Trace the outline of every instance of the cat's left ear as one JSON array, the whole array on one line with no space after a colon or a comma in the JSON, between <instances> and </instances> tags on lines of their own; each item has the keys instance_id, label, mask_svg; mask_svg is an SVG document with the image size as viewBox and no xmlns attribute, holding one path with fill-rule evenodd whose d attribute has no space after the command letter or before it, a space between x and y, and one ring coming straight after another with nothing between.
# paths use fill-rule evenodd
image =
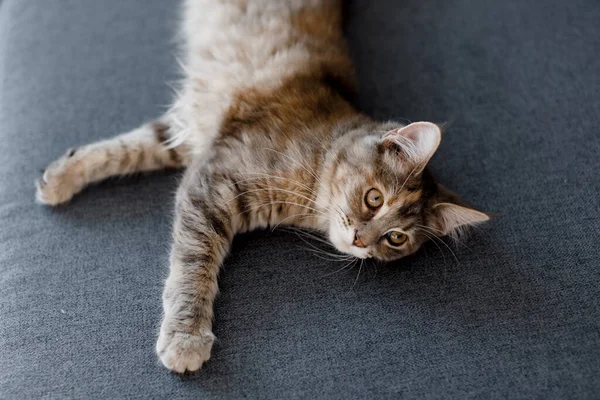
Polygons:
<instances>
[{"instance_id":1,"label":"cat's left ear","mask_svg":"<svg viewBox=\"0 0 600 400\"><path fill-rule=\"evenodd\" d=\"M415 164L424 168L439 146L441 139L441 129L436 125L429 122L416 122L401 128L397 128L386 133L383 138L384 145L389 148L394 148L398 150L410 161Z\"/></svg>"},{"instance_id":2,"label":"cat's left ear","mask_svg":"<svg viewBox=\"0 0 600 400\"><path fill-rule=\"evenodd\" d=\"M431 220L430 225L441 236L449 235L455 233L461 229L488 221L490 216L482 212L476 210L466 205L459 199L457 195L451 192L438 184L438 194L431 208Z\"/></svg>"}]
</instances>

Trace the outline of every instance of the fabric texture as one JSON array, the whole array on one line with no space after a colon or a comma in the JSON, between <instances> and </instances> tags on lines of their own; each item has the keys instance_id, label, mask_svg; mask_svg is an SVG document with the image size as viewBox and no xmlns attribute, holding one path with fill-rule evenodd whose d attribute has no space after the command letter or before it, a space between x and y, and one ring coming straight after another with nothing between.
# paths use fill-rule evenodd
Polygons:
<instances>
[{"instance_id":1,"label":"fabric texture","mask_svg":"<svg viewBox=\"0 0 600 400\"><path fill-rule=\"evenodd\" d=\"M218 339L211 358L200 373L179 377L161 367L153 351L160 317L162 284L167 274L173 195L180 174L167 172L109 181L88 189L67 207L51 209L34 204L34 181L45 166L68 148L117 134L161 114L171 99L168 83L177 78L173 40L178 10L176 1L68 0L3 0L0 13L0 399L57 398L420 398L592 399L600 397L600 219L599 139L600 113L600 6L594 1L353 0L347 3L347 33L360 80L359 107L374 117L449 122L442 144L431 165L439 180L479 208L497 216L461 244L431 243L416 255L393 265L381 265L336 272L343 265L317 258L294 233L283 231L253 233L237 238L221 275L214 331Z\"/></svg>"}]
</instances>

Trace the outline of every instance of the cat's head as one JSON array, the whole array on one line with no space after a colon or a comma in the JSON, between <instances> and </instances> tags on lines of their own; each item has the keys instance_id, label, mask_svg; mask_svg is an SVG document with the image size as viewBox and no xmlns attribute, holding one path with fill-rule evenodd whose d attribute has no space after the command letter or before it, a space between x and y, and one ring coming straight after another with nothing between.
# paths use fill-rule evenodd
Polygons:
<instances>
[{"instance_id":1,"label":"cat's head","mask_svg":"<svg viewBox=\"0 0 600 400\"><path fill-rule=\"evenodd\" d=\"M366 125L350 132L339 139L328 163L328 179L327 190L328 236L334 246L341 252L361 258L372 258L389 261L415 253L424 242L436 236L448 235L468 226L489 220L488 215L468 207L454 194L435 182L426 166L441 141L441 131L437 125L426 122L417 122L404 127L391 124L383 124L375 127Z\"/></svg>"}]
</instances>

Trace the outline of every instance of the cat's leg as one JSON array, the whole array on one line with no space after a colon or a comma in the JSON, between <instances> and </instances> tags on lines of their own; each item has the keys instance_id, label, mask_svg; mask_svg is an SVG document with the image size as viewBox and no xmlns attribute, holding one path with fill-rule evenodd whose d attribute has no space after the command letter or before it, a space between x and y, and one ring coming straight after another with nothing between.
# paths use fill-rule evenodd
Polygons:
<instances>
[{"instance_id":1,"label":"cat's leg","mask_svg":"<svg viewBox=\"0 0 600 400\"><path fill-rule=\"evenodd\" d=\"M163 318L156 348L157 353L162 363L169 369L179 373L198 370L210 357L211 349L215 338L212 332L213 302L218 290L217 277L221 264L229 249L234 233L233 213L228 207L229 202L224 199L232 199L231 189L225 182L213 181L201 174L191 171L193 165L186 173L177 196L176 215L173 233L173 242L170 260L170 273L166 281L163 296Z\"/></svg>"},{"instance_id":2,"label":"cat's leg","mask_svg":"<svg viewBox=\"0 0 600 400\"><path fill-rule=\"evenodd\" d=\"M99 181L108 177L138 172L156 170L169 167L178 168L187 165L187 157L184 146L172 149L166 147L165 142L169 137L169 127L165 122L156 121L141 126L134 130L120 135L110 139L97 142L74 149L70 149L60 158L49 165L44 172L42 177L36 183L37 187L36 198L41 204L56 205L68 201L90 183Z\"/></svg>"}]
</instances>

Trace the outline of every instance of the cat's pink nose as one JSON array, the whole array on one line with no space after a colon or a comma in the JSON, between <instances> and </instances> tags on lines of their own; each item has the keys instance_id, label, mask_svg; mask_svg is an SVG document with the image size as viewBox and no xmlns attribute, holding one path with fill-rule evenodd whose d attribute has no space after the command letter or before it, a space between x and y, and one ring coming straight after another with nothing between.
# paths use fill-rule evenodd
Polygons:
<instances>
[{"instance_id":1,"label":"cat's pink nose","mask_svg":"<svg viewBox=\"0 0 600 400\"><path fill-rule=\"evenodd\" d=\"M360 248L366 248L367 246L362 240L360 237L360 232L357 230L355 230L353 245Z\"/></svg>"}]
</instances>

